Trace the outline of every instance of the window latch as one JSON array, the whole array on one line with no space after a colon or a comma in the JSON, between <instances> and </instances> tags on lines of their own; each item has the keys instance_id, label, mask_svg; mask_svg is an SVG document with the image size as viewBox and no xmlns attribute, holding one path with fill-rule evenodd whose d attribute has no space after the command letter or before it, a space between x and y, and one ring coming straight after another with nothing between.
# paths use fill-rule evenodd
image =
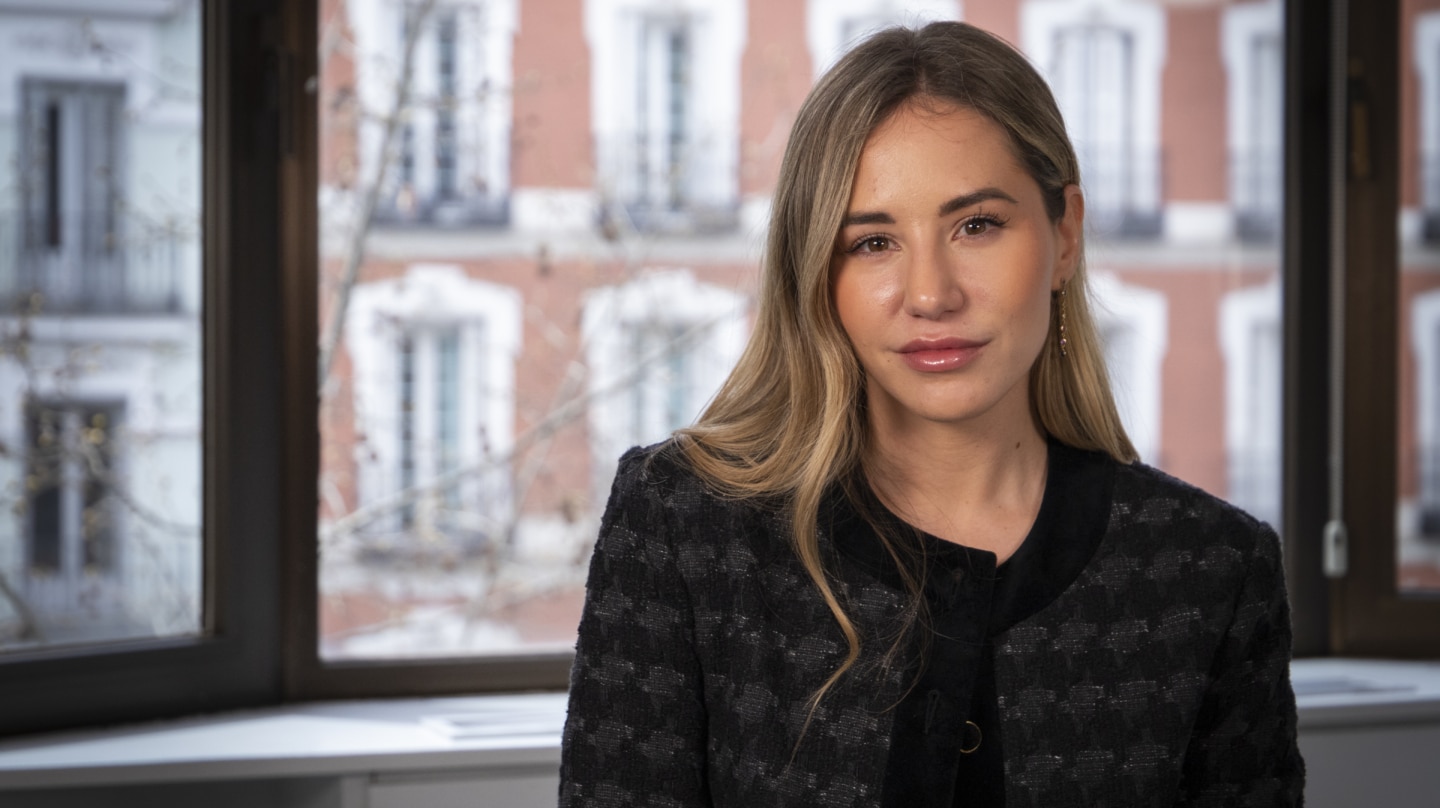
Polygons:
<instances>
[{"instance_id":1,"label":"window latch","mask_svg":"<svg viewBox=\"0 0 1440 808\"><path fill-rule=\"evenodd\" d=\"M1348 571L1348 532L1344 522L1338 519L1332 519L1325 524L1324 533L1323 569L1326 576L1332 579L1337 579L1345 577Z\"/></svg>"}]
</instances>

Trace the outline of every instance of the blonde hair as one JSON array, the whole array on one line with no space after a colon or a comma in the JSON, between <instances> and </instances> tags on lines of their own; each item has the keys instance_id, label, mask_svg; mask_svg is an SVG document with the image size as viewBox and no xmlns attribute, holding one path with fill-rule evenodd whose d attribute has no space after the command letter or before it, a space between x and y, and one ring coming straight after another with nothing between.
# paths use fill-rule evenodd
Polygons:
<instances>
[{"instance_id":1,"label":"blonde hair","mask_svg":"<svg viewBox=\"0 0 1440 808\"><path fill-rule=\"evenodd\" d=\"M864 373L839 322L831 295L830 266L860 154L870 133L906 102L953 104L986 115L1008 134L1020 162L1039 186L1052 222L1065 215L1067 186L1080 183L1078 162L1050 89L1021 53L994 36L964 23L936 22L917 30L894 28L880 32L852 50L819 80L799 111L783 158L763 261L756 324L743 356L697 424L676 434L690 464L714 489L727 496L783 501L796 554L836 620L849 646L845 660L813 696L810 709L860 657L861 636L825 575L817 526L822 498L837 484L858 507L859 473L869 431L864 412ZM1080 265L1065 289L1067 355L1059 354L1059 307L1052 305L1050 338L1030 371L1030 405L1043 432L1070 446L1104 452L1124 463L1136 459L1111 395L1098 333L1088 302L1082 244ZM910 594L906 630L924 610L917 570L903 560L911 554L882 532L882 541L900 567Z\"/></svg>"}]
</instances>

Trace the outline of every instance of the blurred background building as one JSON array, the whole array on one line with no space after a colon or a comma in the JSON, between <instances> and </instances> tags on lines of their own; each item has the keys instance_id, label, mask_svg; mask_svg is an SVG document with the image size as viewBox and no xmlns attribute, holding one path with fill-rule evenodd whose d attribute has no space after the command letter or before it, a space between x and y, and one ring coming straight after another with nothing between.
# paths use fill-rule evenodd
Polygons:
<instances>
[{"instance_id":1,"label":"blurred background building","mask_svg":"<svg viewBox=\"0 0 1440 808\"><path fill-rule=\"evenodd\" d=\"M1015 43L1051 82L1081 157L1088 212L1089 267L1120 411L1143 459L1278 524L1280 519L1282 3L1265 0L320 0L321 345L319 514L322 653L330 659L478 654L570 647L591 546L618 455L693 421L733 364L747 338L770 199L790 125L813 80L857 39L885 25L964 19ZM200 618L199 50L197 0L68 0L0 3L0 262L0 646L195 632ZM1440 0L1404 3L1402 247L1399 576L1406 591L1440 591L1440 93Z\"/></svg>"},{"instance_id":2,"label":"blurred background building","mask_svg":"<svg viewBox=\"0 0 1440 808\"><path fill-rule=\"evenodd\" d=\"M0 3L0 649L197 633L201 621L200 66L198 1L118 0L108 3Z\"/></svg>"}]
</instances>

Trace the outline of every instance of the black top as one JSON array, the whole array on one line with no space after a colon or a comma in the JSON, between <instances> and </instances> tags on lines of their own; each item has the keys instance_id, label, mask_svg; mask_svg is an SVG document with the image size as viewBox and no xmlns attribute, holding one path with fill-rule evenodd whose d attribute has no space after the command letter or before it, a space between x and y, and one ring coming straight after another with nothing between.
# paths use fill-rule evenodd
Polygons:
<instances>
[{"instance_id":1,"label":"black top","mask_svg":"<svg viewBox=\"0 0 1440 808\"><path fill-rule=\"evenodd\" d=\"M764 502L720 497L693 471L673 442L631 451L622 458L593 557L579 632L562 748L560 803L571 808L811 808L950 808L957 799L984 806L983 789L996 789L991 749L1001 757L1007 808L1086 808L1145 805L1267 807L1299 804L1304 783L1289 674L1290 630L1278 536L1238 509L1152 468L1067 449L1052 450L1048 487L1034 533L997 576L993 556L936 540L909 543L931 561L925 579L934 642L929 665L919 670L909 646L899 661L886 654L913 603L875 542L842 537L853 518L838 507L817 525L826 575L862 640L858 658L816 704L812 699L848 656L847 639L794 552L787 513ZM983 727L978 757L961 755L967 719ZM994 697L983 694L991 671Z\"/></svg>"},{"instance_id":2,"label":"black top","mask_svg":"<svg viewBox=\"0 0 1440 808\"><path fill-rule=\"evenodd\" d=\"M997 569L995 554L945 541L908 525L888 510L864 486L866 509L888 535L915 542L926 574L928 652L915 682L897 708L903 719L896 722L884 792L896 805L915 804L953 790L955 806L1004 806L1004 779L1001 728L994 673L994 639L1059 597L1079 576L1105 534L1113 478L1111 464L1099 454L1083 452L1051 440L1045 489L1036 519L1021 546ZM832 528L839 551L903 588L897 569L870 524L838 494L829 502L837 516Z\"/></svg>"}]
</instances>

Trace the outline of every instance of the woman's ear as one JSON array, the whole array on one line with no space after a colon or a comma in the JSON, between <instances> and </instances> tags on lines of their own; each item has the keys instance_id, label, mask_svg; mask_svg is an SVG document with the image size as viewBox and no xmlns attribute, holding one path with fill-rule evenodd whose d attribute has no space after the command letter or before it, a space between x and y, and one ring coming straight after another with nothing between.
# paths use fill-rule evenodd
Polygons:
<instances>
[{"instance_id":1,"label":"woman's ear","mask_svg":"<svg viewBox=\"0 0 1440 808\"><path fill-rule=\"evenodd\" d=\"M1083 195L1078 185L1071 184L1064 187L1065 210L1056 225L1056 232L1058 240L1055 271L1052 280L1052 289L1057 290L1074 275L1077 270L1081 256L1084 221L1084 202Z\"/></svg>"}]
</instances>

